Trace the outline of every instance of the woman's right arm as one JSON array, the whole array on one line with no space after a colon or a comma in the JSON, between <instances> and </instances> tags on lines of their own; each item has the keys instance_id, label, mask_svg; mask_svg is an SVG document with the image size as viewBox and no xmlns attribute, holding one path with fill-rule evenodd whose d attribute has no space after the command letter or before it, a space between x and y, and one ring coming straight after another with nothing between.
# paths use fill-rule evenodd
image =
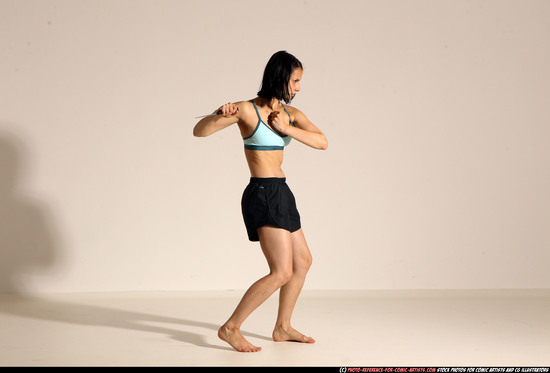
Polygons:
<instances>
[{"instance_id":1,"label":"woman's right arm","mask_svg":"<svg viewBox=\"0 0 550 373\"><path fill-rule=\"evenodd\" d=\"M195 126L193 130L193 135L197 137L204 137L208 136L229 126L239 121L239 112L238 108L237 103L229 103L224 105L215 111L221 111L221 114L217 115L212 115L201 119Z\"/></svg>"}]
</instances>

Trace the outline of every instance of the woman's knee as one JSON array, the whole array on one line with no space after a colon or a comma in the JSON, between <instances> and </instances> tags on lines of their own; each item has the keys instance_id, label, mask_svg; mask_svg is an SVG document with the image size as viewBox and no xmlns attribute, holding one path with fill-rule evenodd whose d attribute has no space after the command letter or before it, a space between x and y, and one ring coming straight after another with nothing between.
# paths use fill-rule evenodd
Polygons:
<instances>
[{"instance_id":1,"label":"woman's knee","mask_svg":"<svg viewBox=\"0 0 550 373\"><path fill-rule=\"evenodd\" d=\"M306 270L309 270L313 262L313 259L311 254L309 252L304 261L304 266Z\"/></svg>"},{"instance_id":2,"label":"woman's knee","mask_svg":"<svg viewBox=\"0 0 550 373\"><path fill-rule=\"evenodd\" d=\"M280 287L284 285L291 280L294 274L292 267L288 267L271 273L277 283L278 286Z\"/></svg>"},{"instance_id":3,"label":"woman's knee","mask_svg":"<svg viewBox=\"0 0 550 373\"><path fill-rule=\"evenodd\" d=\"M313 259L311 255L308 251L306 254L302 255L302 257L297 261L296 266L296 272L302 272L307 273L309 270L312 264Z\"/></svg>"}]
</instances>

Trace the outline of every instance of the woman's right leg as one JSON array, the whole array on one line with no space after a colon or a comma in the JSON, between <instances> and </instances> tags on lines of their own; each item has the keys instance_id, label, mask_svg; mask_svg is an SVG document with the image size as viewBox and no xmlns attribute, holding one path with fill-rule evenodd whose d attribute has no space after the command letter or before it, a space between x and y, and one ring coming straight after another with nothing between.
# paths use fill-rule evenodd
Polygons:
<instances>
[{"instance_id":1,"label":"woman's right leg","mask_svg":"<svg viewBox=\"0 0 550 373\"><path fill-rule=\"evenodd\" d=\"M290 231L269 226L265 226L258 229L258 233L262 250L267 260L270 269L270 273L253 284L244 295L234 312L225 324L219 329L218 334L220 338L228 343L237 350L243 352L253 352L258 351L262 348L253 345L244 338L240 332L240 328L245 319L258 307L263 303L278 289L289 281L292 277L293 260L292 253L292 243Z\"/></svg>"}]
</instances>

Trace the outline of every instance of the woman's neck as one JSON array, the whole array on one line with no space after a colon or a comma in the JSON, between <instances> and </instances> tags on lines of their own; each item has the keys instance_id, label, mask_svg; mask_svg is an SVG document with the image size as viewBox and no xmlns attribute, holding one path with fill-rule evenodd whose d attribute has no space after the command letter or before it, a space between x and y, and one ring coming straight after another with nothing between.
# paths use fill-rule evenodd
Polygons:
<instances>
[{"instance_id":1,"label":"woman's neck","mask_svg":"<svg viewBox=\"0 0 550 373\"><path fill-rule=\"evenodd\" d=\"M280 109L282 106L282 104L280 100L275 98L268 99L261 97L260 98L262 101L263 104L264 102L266 106L273 111Z\"/></svg>"}]
</instances>

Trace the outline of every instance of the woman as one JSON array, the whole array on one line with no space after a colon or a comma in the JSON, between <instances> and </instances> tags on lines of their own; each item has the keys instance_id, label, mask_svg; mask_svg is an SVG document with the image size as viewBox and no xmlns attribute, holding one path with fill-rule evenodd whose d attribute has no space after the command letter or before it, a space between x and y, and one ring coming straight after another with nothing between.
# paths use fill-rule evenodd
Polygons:
<instances>
[{"instance_id":1,"label":"woman","mask_svg":"<svg viewBox=\"0 0 550 373\"><path fill-rule=\"evenodd\" d=\"M285 175L281 167L283 160L283 150L292 138L311 147L323 150L327 148L327 140L323 133L298 109L284 105L282 101L288 104L300 90L303 67L300 61L285 51L279 51L270 58L264 72L261 89L253 100L226 104L220 107L214 115L208 116L199 121L194 128L194 135L200 137L208 136L233 124L237 123L244 142L245 154L251 174L250 182L244 191L241 204L248 236L251 241L259 241L269 266L270 273L253 284L247 291L231 316L218 332L219 337L238 351L247 352L259 351L262 347L256 347L244 338L240 331L241 323L280 287L278 316L272 336L275 341L296 341L313 344L314 339L304 335L292 328L290 318L312 260L302 229L294 198L286 183Z\"/></svg>"}]
</instances>

